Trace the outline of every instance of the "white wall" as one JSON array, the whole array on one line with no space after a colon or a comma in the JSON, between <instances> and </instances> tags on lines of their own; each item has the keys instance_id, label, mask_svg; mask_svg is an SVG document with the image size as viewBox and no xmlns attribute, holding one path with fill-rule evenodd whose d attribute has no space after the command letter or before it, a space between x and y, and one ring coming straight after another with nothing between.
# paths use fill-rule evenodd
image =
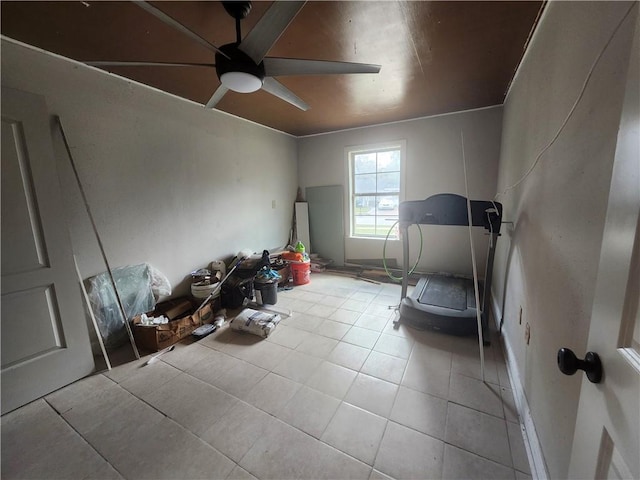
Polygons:
<instances>
[{"instance_id":1,"label":"white wall","mask_svg":"<svg viewBox=\"0 0 640 480\"><path fill-rule=\"evenodd\" d=\"M60 115L111 267L148 262L165 274L174 286L174 294L188 294L187 277L192 270L207 266L212 259L227 258L244 248L260 251L285 245L288 238L297 186L297 150L295 138L216 111L209 111L196 104L74 62L8 41L2 40L2 85L44 95L51 114ZM68 209L72 240L83 276L88 277L105 269L60 138L56 132L58 170Z\"/></svg>"},{"instance_id":2,"label":"white wall","mask_svg":"<svg viewBox=\"0 0 640 480\"><path fill-rule=\"evenodd\" d=\"M499 198L505 206L505 218L515 221L515 228L498 245L493 292L504 319L505 338L513 354L550 477L566 479L570 456L582 375L568 377L561 374L555 364L558 348L569 347L581 358L585 353L617 133L624 90L632 30L638 8L636 3L635 9L626 19L597 63L581 99L560 135L525 181ZM619 2L553 2L548 3L505 103L498 191L502 192L522 178L543 148L551 142L571 110L597 57L632 4ZM527 322L531 328L530 345L525 344L524 332ZM517 321L520 307L524 310L522 324Z\"/></svg>"},{"instance_id":3,"label":"white wall","mask_svg":"<svg viewBox=\"0 0 640 480\"><path fill-rule=\"evenodd\" d=\"M301 188L328 185L344 185L345 199L349 198L348 189L348 173L345 147L380 143L402 139L406 140L407 149L405 167L404 200L421 200L438 193L456 193L465 196L461 140L461 130L464 134L470 198L489 201L495 193L497 182L497 167L500 150L502 107L483 109L320 135L299 138L299 150L298 177ZM423 226L424 250L419 271L442 271L470 275L472 271L468 229L458 227L435 227ZM383 240L348 238L349 226L348 209L345 209L345 254L347 259L382 259ZM477 230L475 243L478 256L479 272L483 272L486 255L486 237L481 229ZM391 241L387 247L387 258L394 258L402 264L401 241ZM411 227L410 250L414 253L409 257L412 264L417 256L419 241L416 227Z\"/></svg>"}]
</instances>

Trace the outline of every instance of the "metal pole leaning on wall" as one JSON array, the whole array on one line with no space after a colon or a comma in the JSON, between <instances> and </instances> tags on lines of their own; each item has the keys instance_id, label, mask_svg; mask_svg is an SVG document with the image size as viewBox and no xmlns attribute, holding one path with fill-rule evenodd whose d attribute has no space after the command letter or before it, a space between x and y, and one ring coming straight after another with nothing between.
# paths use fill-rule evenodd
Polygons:
<instances>
[{"instance_id":1,"label":"metal pole leaning on wall","mask_svg":"<svg viewBox=\"0 0 640 480\"><path fill-rule=\"evenodd\" d=\"M113 286L118 305L122 315L124 322L136 359L140 359L140 355L138 351L128 319L109 263L99 234L92 214L71 152L60 117L56 115L54 118L59 127L65 148L78 186L82 197L85 208L89 218L105 265L111 282Z\"/></svg>"},{"instance_id":2,"label":"metal pole leaning on wall","mask_svg":"<svg viewBox=\"0 0 640 480\"><path fill-rule=\"evenodd\" d=\"M480 355L481 372L482 376L482 381L485 382L485 363L483 346L484 342L481 315L481 305L479 299L478 277L476 263L472 229L473 227L471 208L471 202L469 196L468 181L467 177L466 160L464 146L464 137L461 130L461 135L462 155L467 209L472 265L474 285L474 291L476 306L476 314Z\"/></svg>"}]
</instances>

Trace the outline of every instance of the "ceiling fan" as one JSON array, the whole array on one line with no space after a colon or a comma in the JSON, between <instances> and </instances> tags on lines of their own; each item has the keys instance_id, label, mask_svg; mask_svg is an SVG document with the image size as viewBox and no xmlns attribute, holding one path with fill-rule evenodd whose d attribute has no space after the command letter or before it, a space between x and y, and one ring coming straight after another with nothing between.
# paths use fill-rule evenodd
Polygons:
<instances>
[{"instance_id":1,"label":"ceiling fan","mask_svg":"<svg viewBox=\"0 0 640 480\"><path fill-rule=\"evenodd\" d=\"M379 73L381 65L330 61L286 58L265 57L268 52L304 5L306 1L275 1L250 32L243 39L241 33L241 20L247 17L251 9L251 1L223 1L222 3L227 13L235 19L236 31L236 42L217 47L145 0L133 2L162 21L188 36L206 48L215 52L215 63L122 62L104 61L87 61L86 64L96 66L159 66L176 67L195 66L214 67L221 84L206 104L206 108L213 108L222 98L228 90L241 93L250 93L261 89L305 111L311 107L274 78L278 76L296 75L352 74L365 73Z\"/></svg>"}]
</instances>

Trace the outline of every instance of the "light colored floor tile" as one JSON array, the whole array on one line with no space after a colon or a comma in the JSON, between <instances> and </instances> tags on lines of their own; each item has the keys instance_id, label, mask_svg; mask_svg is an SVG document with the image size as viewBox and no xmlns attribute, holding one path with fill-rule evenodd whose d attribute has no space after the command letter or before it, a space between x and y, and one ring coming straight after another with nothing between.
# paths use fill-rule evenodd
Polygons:
<instances>
[{"instance_id":1,"label":"light colored floor tile","mask_svg":"<svg viewBox=\"0 0 640 480\"><path fill-rule=\"evenodd\" d=\"M409 338L399 336L389 335L382 333L373 348L373 350L401 358L408 359L410 355L413 344L413 340Z\"/></svg>"},{"instance_id":2,"label":"light colored floor tile","mask_svg":"<svg viewBox=\"0 0 640 480\"><path fill-rule=\"evenodd\" d=\"M136 360L113 367L110 371L105 371L101 373L115 382L120 383L130 376L134 374L144 367L145 363L150 359L151 355L147 355Z\"/></svg>"},{"instance_id":3,"label":"light colored floor tile","mask_svg":"<svg viewBox=\"0 0 640 480\"><path fill-rule=\"evenodd\" d=\"M353 325L357 320L362 313L358 312L341 308L339 308L329 316L329 319L343 323Z\"/></svg>"},{"instance_id":4,"label":"light colored floor tile","mask_svg":"<svg viewBox=\"0 0 640 480\"><path fill-rule=\"evenodd\" d=\"M370 283L366 282L368 283L360 283L357 288L358 291L367 292L372 293L377 295L381 292L383 288L383 284L376 284Z\"/></svg>"},{"instance_id":5,"label":"light colored floor tile","mask_svg":"<svg viewBox=\"0 0 640 480\"><path fill-rule=\"evenodd\" d=\"M186 344L179 343L175 345L174 350L166 353L161 356L162 361L182 371L186 371L197 364L205 360L211 353L211 349L198 343Z\"/></svg>"},{"instance_id":6,"label":"light colored floor tile","mask_svg":"<svg viewBox=\"0 0 640 480\"><path fill-rule=\"evenodd\" d=\"M501 386L512 389L507 368L506 365L498 363L496 367L497 367L498 375L499 382Z\"/></svg>"},{"instance_id":7,"label":"light colored floor tile","mask_svg":"<svg viewBox=\"0 0 640 480\"><path fill-rule=\"evenodd\" d=\"M100 395L93 397L89 401L80 403L63 414L66 421L79 433L84 436L96 429L107 434L114 430L122 429L127 430L141 422L148 424L158 423L165 416L118 385L114 385L102 391Z\"/></svg>"},{"instance_id":8,"label":"light colored floor tile","mask_svg":"<svg viewBox=\"0 0 640 480\"><path fill-rule=\"evenodd\" d=\"M98 471L101 479L121 479L122 477L76 432L44 400L40 399L23 407L3 416L1 424L2 466L2 478L8 479L13 478L34 479L43 478L87 478L94 477Z\"/></svg>"},{"instance_id":9,"label":"light colored floor tile","mask_svg":"<svg viewBox=\"0 0 640 480\"><path fill-rule=\"evenodd\" d=\"M447 401L443 399L403 387L400 387L389 419L393 421L439 439L444 439L447 410Z\"/></svg>"},{"instance_id":10,"label":"light colored floor tile","mask_svg":"<svg viewBox=\"0 0 640 480\"><path fill-rule=\"evenodd\" d=\"M405 337L413 339L415 342L415 338L420 336L420 332L406 325L401 322L394 324L394 317L392 317L387 323L382 331L383 334Z\"/></svg>"},{"instance_id":11,"label":"light colored floor tile","mask_svg":"<svg viewBox=\"0 0 640 480\"><path fill-rule=\"evenodd\" d=\"M369 349L371 349L375 344L380 335L379 332L360 327L353 326L345 335L342 339L342 341L362 347Z\"/></svg>"},{"instance_id":12,"label":"light colored floor tile","mask_svg":"<svg viewBox=\"0 0 640 480\"><path fill-rule=\"evenodd\" d=\"M416 337L411 355L411 359L415 362L423 362L428 368L440 370L444 372L451 372L452 357L452 353L446 349L446 346L439 345L435 346L425 342L433 341L432 337L426 337Z\"/></svg>"},{"instance_id":13,"label":"light colored floor tile","mask_svg":"<svg viewBox=\"0 0 640 480\"><path fill-rule=\"evenodd\" d=\"M320 324L325 320L324 318L311 315L306 314L300 314L293 316L287 324L288 326L297 328L305 331L312 332L319 327Z\"/></svg>"},{"instance_id":14,"label":"light colored floor tile","mask_svg":"<svg viewBox=\"0 0 640 480\"><path fill-rule=\"evenodd\" d=\"M226 480L257 480L255 477L245 470L240 467L236 465L229 475Z\"/></svg>"},{"instance_id":15,"label":"light colored floor tile","mask_svg":"<svg viewBox=\"0 0 640 480\"><path fill-rule=\"evenodd\" d=\"M354 325L359 327L368 329L373 330L377 332L381 332L387 324L388 318L369 314L363 313L358 319Z\"/></svg>"},{"instance_id":16,"label":"light colored floor tile","mask_svg":"<svg viewBox=\"0 0 640 480\"><path fill-rule=\"evenodd\" d=\"M319 304L315 304L305 313L323 318L327 318L338 309L335 307Z\"/></svg>"},{"instance_id":17,"label":"light colored floor tile","mask_svg":"<svg viewBox=\"0 0 640 480\"><path fill-rule=\"evenodd\" d=\"M273 369L277 365L292 351L292 349L264 340L262 342L257 344L245 355L243 359L248 362L259 367L269 371Z\"/></svg>"},{"instance_id":18,"label":"light colored floor tile","mask_svg":"<svg viewBox=\"0 0 640 480\"><path fill-rule=\"evenodd\" d=\"M351 327L347 324L327 319L313 332L317 334L338 340L339 340L349 331Z\"/></svg>"},{"instance_id":19,"label":"light colored floor tile","mask_svg":"<svg viewBox=\"0 0 640 480\"><path fill-rule=\"evenodd\" d=\"M511 422L519 423L519 416L516 405L512 390L506 387L500 387L500 391L505 415L505 419Z\"/></svg>"},{"instance_id":20,"label":"light colored floor tile","mask_svg":"<svg viewBox=\"0 0 640 480\"><path fill-rule=\"evenodd\" d=\"M325 295L327 296L324 296L320 303L327 306L332 307L336 309L340 307L346 300L345 298L337 296L329 295Z\"/></svg>"},{"instance_id":21,"label":"light colored floor tile","mask_svg":"<svg viewBox=\"0 0 640 480\"><path fill-rule=\"evenodd\" d=\"M506 421L490 415L449 402L448 407L445 437L446 442L509 467L513 465L507 435Z\"/></svg>"},{"instance_id":22,"label":"light colored floor tile","mask_svg":"<svg viewBox=\"0 0 640 480\"><path fill-rule=\"evenodd\" d=\"M516 476L516 480L532 480L532 476L528 474L523 473L517 470L515 472Z\"/></svg>"},{"instance_id":23,"label":"light colored floor tile","mask_svg":"<svg viewBox=\"0 0 640 480\"><path fill-rule=\"evenodd\" d=\"M524 473L529 474L531 473L527 454L526 452L522 430L520 425L516 423L507 422L507 428L513 464L514 468Z\"/></svg>"},{"instance_id":24,"label":"light colored floor tile","mask_svg":"<svg viewBox=\"0 0 640 480\"><path fill-rule=\"evenodd\" d=\"M222 416L208 429L201 435L202 439L233 460L238 462L267 429L273 417L259 409L242 401L237 401L233 407Z\"/></svg>"},{"instance_id":25,"label":"light colored floor tile","mask_svg":"<svg viewBox=\"0 0 640 480\"><path fill-rule=\"evenodd\" d=\"M325 295L308 291L300 295L299 299L315 304L322 301Z\"/></svg>"},{"instance_id":26,"label":"light colored floor tile","mask_svg":"<svg viewBox=\"0 0 640 480\"><path fill-rule=\"evenodd\" d=\"M187 370L187 373L207 383L211 384L222 374L232 369L236 366L243 363L243 361L217 350L210 349L210 354Z\"/></svg>"},{"instance_id":27,"label":"light colored floor tile","mask_svg":"<svg viewBox=\"0 0 640 480\"><path fill-rule=\"evenodd\" d=\"M297 351L324 359L328 357L331 352L339 342L337 340L319 335L313 334L302 342L296 349Z\"/></svg>"},{"instance_id":28,"label":"light colored floor tile","mask_svg":"<svg viewBox=\"0 0 640 480\"><path fill-rule=\"evenodd\" d=\"M355 290L349 286L332 286L330 287L326 288L325 294L339 297L344 299L348 299Z\"/></svg>"},{"instance_id":29,"label":"light colored floor tile","mask_svg":"<svg viewBox=\"0 0 640 480\"><path fill-rule=\"evenodd\" d=\"M239 361L232 367L223 371L213 379L210 383L214 386L235 397L242 398L261 380L267 375L268 371L244 361Z\"/></svg>"},{"instance_id":30,"label":"light colored floor tile","mask_svg":"<svg viewBox=\"0 0 640 480\"><path fill-rule=\"evenodd\" d=\"M287 315L268 339L233 331L226 326L196 343L189 339L152 365L144 366L148 356L80 381L47 396L45 401L35 402L2 417L2 477L70 477L119 478L334 478L505 478L530 479L530 471L499 338L492 332L492 346L485 349L488 386L479 381L478 344L474 337L456 337L406 327L392 328L393 311L386 307L398 303L400 285L374 285L349 277L315 273L311 283L280 294L277 308L297 310L291 317ZM5 459L20 458L19 467ZM330 439L331 447L317 438ZM23 422L37 423L32 429Z\"/></svg>"},{"instance_id":31,"label":"light colored floor tile","mask_svg":"<svg viewBox=\"0 0 640 480\"><path fill-rule=\"evenodd\" d=\"M340 400L303 385L277 416L285 422L317 438L320 438L340 404Z\"/></svg>"},{"instance_id":32,"label":"light colored floor tile","mask_svg":"<svg viewBox=\"0 0 640 480\"><path fill-rule=\"evenodd\" d=\"M451 445L445 444L443 475L442 478L448 480L471 479L515 480L515 473L513 469L471 453Z\"/></svg>"},{"instance_id":33,"label":"light colored floor tile","mask_svg":"<svg viewBox=\"0 0 640 480\"><path fill-rule=\"evenodd\" d=\"M340 342L327 357L327 360L331 362L353 370L359 371L370 353L369 349L350 344L351 343Z\"/></svg>"},{"instance_id":34,"label":"light colored floor tile","mask_svg":"<svg viewBox=\"0 0 640 480\"><path fill-rule=\"evenodd\" d=\"M452 372L481 380L482 376L480 359L479 355L474 355L470 352L462 353L454 353L452 360ZM485 381L500 385L496 363L490 354L485 355Z\"/></svg>"},{"instance_id":35,"label":"light colored floor tile","mask_svg":"<svg viewBox=\"0 0 640 480\"><path fill-rule=\"evenodd\" d=\"M268 341L293 349L294 349L311 334L307 331L301 330L290 326L279 324L275 330L271 334L268 338Z\"/></svg>"},{"instance_id":36,"label":"light colored floor tile","mask_svg":"<svg viewBox=\"0 0 640 480\"><path fill-rule=\"evenodd\" d=\"M399 384L402 378L407 361L403 359L378 352L372 351L361 369L361 372L393 383Z\"/></svg>"},{"instance_id":37,"label":"light colored floor tile","mask_svg":"<svg viewBox=\"0 0 640 480\"><path fill-rule=\"evenodd\" d=\"M360 291L355 291L350 297L350 299L358 301L367 303L368 304L372 302L376 297L376 295L372 293Z\"/></svg>"},{"instance_id":38,"label":"light colored floor tile","mask_svg":"<svg viewBox=\"0 0 640 480\"><path fill-rule=\"evenodd\" d=\"M342 403L321 437L322 441L368 464L372 465L386 426L387 421L383 418L348 404Z\"/></svg>"},{"instance_id":39,"label":"light colored floor tile","mask_svg":"<svg viewBox=\"0 0 640 480\"><path fill-rule=\"evenodd\" d=\"M383 417L388 418L392 408L398 389L397 385L365 374L359 373L350 388L344 399L345 402L356 406Z\"/></svg>"},{"instance_id":40,"label":"light colored floor tile","mask_svg":"<svg viewBox=\"0 0 640 480\"><path fill-rule=\"evenodd\" d=\"M306 383L306 385L336 398L341 399L345 396L356 376L357 372L341 366L325 361L318 368Z\"/></svg>"},{"instance_id":41,"label":"light colored floor tile","mask_svg":"<svg viewBox=\"0 0 640 480\"><path fill-rule=\"evenodd\" d=\"M109 437L99 434L102 432L91 432L88 439L101 453L125 478L148 479L205 478L225 478L234 467L234 463L209 445L170 419L164 417L160 422L153 424L140 424L129 430L112 431ZM138 450L145 453L135 454Z\"/></svg>"},{"instance_id":42,"label":"light colored floor tile","mask_svg":"<svg viewBox=\"0 0 640 480\"><path fill-rule=\"evenodd\" d=\"M245 400L249 403L273 415L279 412L284 406L295 394L301 386L301 384L280 376L273 373L270 373L254 386L246 395Z\"/></svg>"},{"instance_id":43,"label":"light colored floor tile","mask_svg":"<svg viewBox=\"0 0 640 480\"><path fill-rule=\"evenodd\" d=\"M430 479L441 478L444 452L444 442L390 421L387 427L374 463L374 468L396 479L410 479L419 478Z\"/></svg>"},{"instance_id":44,"label":"light colored floor tile","mask_svg":"<svg viewBox=\"0 0 640 480\"><path fill-rule=\"evenodd\" d=\"M156 362L152 364L139 367L136 372L129 376L119 384L124 388L133 394L139 396L150 393L183 372L163 362Z\"/></svg>"},{"instance_id":45,"label":"light colored floor tile","mask_svg":"<svg viewBox=\"0 0 640 480\"><path fill-rule=\"evenodd\" d=\"M357 301L359 300L348 299L341 305L341 309L354 311L355 312L363 313L367 308L369 304L367 302Z\"/></svg>"},{"instance_id":46,"label":"light colored floor tile","mask_svg":"<svg viewBox=\"0 0 640 480\"><path fill-rule=\"evenodd\" d=\"M449 395L449 399L453 402L487 413L500 418L504 418L504 413L500 389L498 385L483 382L474 378L456 374L452 372L450 380Z\"/></svg>"},{"instance_id":47,"label":"light colored floor tile","mask_svg":"<svg viewBox=\"0 0 640 480\"><path fill-rule=\"evenodd\" d=\"M369 477L369 480L393 480L392 478L374 469L373 469Z\"/></svg>"},{"instance_id":48,"label":"light colored floor tile","mask_svg":"<svg viewBox=\"0 0 640 480\"><path fill-rule=\"evenodd\" d=\"M393 306L394 308L399 305L400 301L400 294L399 290L397 295L391 295L383 293L378 294L373 298L371 303L385 306L386 307Z\"/></svg>"},{"instance_id":49,"label":"light colored floor tile","mask_svg":"<svg viewBox=\"0 0 640 480\"><path fill-rule=\"evenodd\" d=\"M298 480L309 479L368 479L371 468L365 464L356 460L310 436L282 422L277 422L263 434L240 462L240 466L258 478L267 479Z\"/></svg>"},{"instance_id":50,"label":"light colored floor tile","mask_svg":"<svg viewBox=\"0 0 640 480\"><path fill-rule=\"evenodd\" d=\"M233 405L237 401L232 396L208 384L186 374L181 374L165 384L154 392L144 397L144 400L184 427L197 435L203 434L217 419L225 414Z\"/></svg>"},{"instance_id":51,"label":"light colored floor tile","mask_svg":"<svg viewBox=\"0 0 640 480\"><path fill-rule=\"evenodd\" d=\"M98 395L105 389L113 386L116 383L102 374L90 376L75 382L46 396L45 399L57 412L61 414L67 411L85 401L89 401L93 396Z\"/></svg>"},{"instance_id":52,"label":"light colored floor tile","mask_svg":"<svg viewBox=\"0 0 640 480\"><path fill-rule=\"evenodd\" d=\"M216 344L214 348L239 359L254 346L262 341L263 338L243 332L237 331L228 327L215 338ZM211 343L207 343L206 346L212 346Z\"/></svg>"},{"instance_id":53,"label":"light colored floor tile","mask_svg":"<svg viewBox=\"0 0 640 480\"><path fill-rule=\"evenodd\" d=\"M394 315L394 311L395 305L383 305L375 303L370 303L363 313L370 315L384 317L387 321Z\"/></svg>"},{"instance_id":54,"label":"light colored floor tile","mask_svg":"<svg viewBox=\"0 0 640 480\"><path fill-rule=\"evenodd\" d=\"M280 364L273 369L273 373L283 376L299 383L305 383L315 371L323 361L321 358L316 357L297 351L292 351Z\"/></svg>"},{"instance_id":55,"label":"light colored floor tile","mask_svg":"<svg viewBox=\"0 0 640 480\"><path fill-rule=\"evenodd\" d=\"M447 399L449 393L450 371L446 369L439 369L436 367L432 367L430 363L415 357L411 357L409 361L401 383L402 385L421 392L441 397Z\"/></svg>"}]
</instances>

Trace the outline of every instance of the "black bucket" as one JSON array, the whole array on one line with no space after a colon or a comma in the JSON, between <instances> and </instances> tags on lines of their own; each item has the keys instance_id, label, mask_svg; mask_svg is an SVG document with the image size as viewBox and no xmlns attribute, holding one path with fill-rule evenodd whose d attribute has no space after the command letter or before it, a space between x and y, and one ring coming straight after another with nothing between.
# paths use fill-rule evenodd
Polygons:
<instances>
[{"instance_id":1,"label":"black bucket","mask_svg":"<svg viewBox=\"0 0 640 480\"><path fill-rule=\"evenodd\" d=\"M254 284L256 300L256 303L260 305L275 305L277 302L277 282L262 283L256 281Z\"/></svg>"}]
</instances>

